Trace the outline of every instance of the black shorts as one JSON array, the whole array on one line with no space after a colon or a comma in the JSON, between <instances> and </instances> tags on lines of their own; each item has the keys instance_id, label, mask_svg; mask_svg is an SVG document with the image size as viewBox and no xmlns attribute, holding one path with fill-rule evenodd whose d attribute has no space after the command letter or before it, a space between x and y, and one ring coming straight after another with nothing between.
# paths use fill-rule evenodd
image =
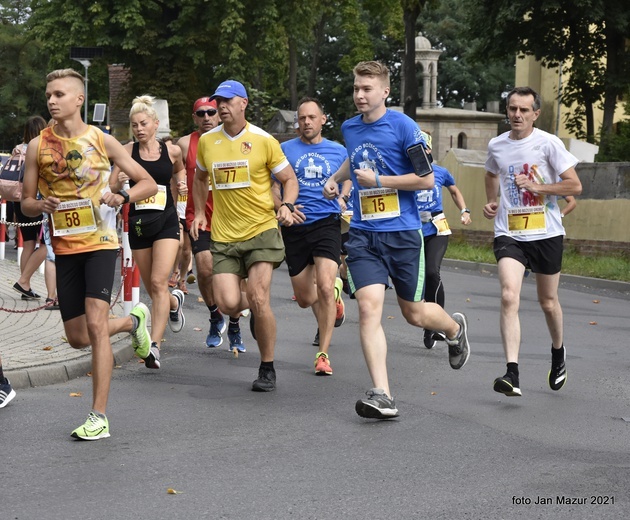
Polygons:
<instances>
[{"instance_id":1,"label":"black shorts","mask_svg":"<svg viewBox=\"0 0 630 520\"><path fill-rule=\"evenodd\" d=\"M147 237L143 236L139 237L130 229L129 234L129 240L131 250L152 248L154 242L163 239L176 239L179 243L180 237L180 231L179 220L176 211L171 211L167 216L160 231L151 236ZM169 211L168 207L165 211Z\"/></svg>"},{"instance_id":2,"label":"black shorts","mask_svg":"<svg viewBox=\"0 0 630 520\"><path fill-rule=\"evenodd\" d=\"M179 218L179 222L183 229L185 233L188 233L189 231L187 227L186 219L184 218Z\"/></svg>"},{"instance_id":3,"label":"black shorts","mask_svg":"<svg viewBox=\"0 0 630 520\"><path fill-rule=\"evenodd\" d=\"M64 322L85 314L85 297L100 299L110 304L118 249L107 249L83 253L60 255L56 255L56 270L57 290L61 315Z\"/></svg>"},{"instance_id":4,"label":"black shorts","mask_svg":"<svg viewBox=\"0 0 630 520\"><path fill-rule=\"evenodd\" d=\"M20 202L14 202L14 212L16 221L20 224L27 224L42 221L43 217L41 214L35 217L30 217L22 214ZM20 227L21 234L24 241L36 241L41 231L41 223L37 225L21 226Z\"/></svg>"},{"instance_id":5,"label":"black shorts","mask_svg":"<svg viewBox=\"0 0 630 520\"><path fill-rule=\"evenodd\" d=\"M494 252L497 262L502 258L507 257L515 259L520 262L527 268L536 273L551 275L555 274L561 271L563 248L563 235L550 238L531 241L518 241L508 236L503 236L499 236L494 239Z\"/></svg>"},{"instance_id":6,"label":"black shorts","mask_svg":"<svg viewBox=\"0 0 630 520\"><path fill-rule=\"evenodd\" d=\"M211 236L210 231L202 230L198 230L198 239L196 240L189 234L190 238L192 251L193 255L206 251L210 252Z\"/></svg>"},{"instance_id":7,"label":"black shorts","mask_svg":"<svg viewBox=\"0 0 630 520\"><path fill-rule=\"evenodd\" d=\"M287 227L281 227L282 235L285 246L285 256L290 276L295 276L302 272L307 266L314 264L314 257L321 257L331 259L340 265L341 243L341 232L339 215L332 215L323 219L318 220L312 224Z\"/></svg>"},{"instance_id":8,"label":"black shorts","mask_svg":"<svg viewBox=\"0 0 630 520\"><path fill-rule=\"evenodd\" d=\"M345 232L347 233L342 233L341 238L341 255L346 256L347 256L346 244L349 238L349 232Z\"/></svg>"}]
</instances>

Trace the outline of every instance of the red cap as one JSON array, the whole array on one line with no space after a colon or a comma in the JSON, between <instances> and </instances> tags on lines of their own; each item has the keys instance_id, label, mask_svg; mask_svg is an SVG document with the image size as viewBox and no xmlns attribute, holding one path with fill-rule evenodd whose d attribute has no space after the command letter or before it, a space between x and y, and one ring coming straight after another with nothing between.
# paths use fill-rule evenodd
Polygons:
<instances>
[{"instance_id":1,"label":"red cap","mask_svg":"<svg viewBox=\"0 0 630 520\"><path fill-rule=\"evenodd\" d=\"M210 97L203 97L201 98L200 98L196 101L195 102L193 106L193 113L197 110L202 106L211 106L217 109L217 105L215 100L211 100Z\"/></svg>"}]
</instances>

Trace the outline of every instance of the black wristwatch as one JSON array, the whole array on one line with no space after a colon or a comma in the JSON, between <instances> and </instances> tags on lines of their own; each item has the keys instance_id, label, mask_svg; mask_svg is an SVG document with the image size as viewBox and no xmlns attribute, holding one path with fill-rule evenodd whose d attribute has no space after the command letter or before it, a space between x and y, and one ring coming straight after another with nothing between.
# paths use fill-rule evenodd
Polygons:
<instances>
[{"instance_id":1,"label":"black wristwatch","mask_svg":"<svg viewBox=\"0 0 630 520\"><path fill-rule=\"evenodd\" d=\"M118 194L122 196L124 200L124 203L129 203L130 199L129 194L124 189L120 189L118 192Z\"/></svg>"},{"instance_id":2,"label":"black wristwatch","mask_svg":"<svg viewBox=\"0 0 630 520\"><path fill-rule=\"evenodd\" d=\"M282 206L286 206L290 211L292 214L295 210L294 205L290 203L286 202L285 202L280 205Z\"/></svg>"},{"instance_id":3,"label":"black wristwatch","mask_svg":"<svg viewBox=\"0 0 630 520\"><path fill-rule=\"evenodd\" d=\"M347 204L349 200L349 196L347 195L342 195L342 198L346 204Z\"/></svg>"}]
</instances>

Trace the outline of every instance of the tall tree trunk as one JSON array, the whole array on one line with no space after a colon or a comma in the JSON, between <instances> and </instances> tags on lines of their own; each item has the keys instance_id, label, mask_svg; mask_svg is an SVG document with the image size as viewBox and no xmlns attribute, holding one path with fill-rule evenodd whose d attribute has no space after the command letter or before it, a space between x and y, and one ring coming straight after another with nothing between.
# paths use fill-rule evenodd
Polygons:
<instances>
[{"instance_id":1,"label":"tall tree trunk","mask_svg":"<svg viewBox=\"0 0 630 520\"><path fill-rule=\"evenodd\" d=\"M585 115L586 125L586 139L588 143L594 144L595 142L594 116L593 104L589 99L584 104Z\"/></svg>"},{"instance_id":2,"label":"tall tree trunk","mask_svg":"<svg viewBox=\"0 0 630 520\"><path fill-rule=\"evenodd\" d=\"M289 83L288 87L289 91L290 105L292 110L296 110L298 101L297 82L298 57L297 54L297 41L293 38L289 38L288 44L289 48Z\"/></svg>"},{"instance_id":3,"label":"tall tree trunk","mask_svg":"<svg viewBox=\"0 0 630 520\"><path fill-rule=\"evenodd\" d=\"M623 83L623 74L621 69L623 68L624 37L612 27L606 26L605 30L606 38L606 66L604 90L604 109L602 125L602 135L611 134L613 129L614 117L618 98L622 93L622 89L618 86Z\"/></svg>"},{"instance_id":4,"label":"tall tree trunk","mask_svg":"<svg viewBox=\"0 0 630 520\"><path fill-rule=\"evenodd\" d=\"M406 1L402 0L403 12L403 16L405 35L405 50L403 72L404 70L404 85L402 91L404 98L402 101L403 105L404 113L415 120L418 101L418 85L415 64L415 49L416 23L420 13L421 9L420 1Z\"/></svg>"},{"instance_id":5,"label":"tall tree trunk","mask_svg":"<svg viewBox=\"0 0 630 520\"><path fill-rule=\"evenodd\" d=\"M318 64L319 53L323 43L325 24L325 16L322 15L320 19L314 28L315 41L312 55L307 88L307 96L311 97L315 96L315 90L317 78Z\"/></svg>"}]
</instances>

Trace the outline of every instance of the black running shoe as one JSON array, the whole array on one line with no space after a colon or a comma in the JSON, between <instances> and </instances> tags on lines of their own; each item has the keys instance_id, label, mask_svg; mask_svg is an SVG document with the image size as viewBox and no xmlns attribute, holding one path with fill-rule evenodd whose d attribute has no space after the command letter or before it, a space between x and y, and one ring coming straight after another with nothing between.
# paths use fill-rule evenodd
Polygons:
<instances>
[{"instance_id":1,"label":"black running shoe","mask_svg":"<svg viewBox=\"0 0 630 520\"><path fill-rule=\"evenodd\" d=\"M312 346L320 346L320 342L319 329L317 329L317 331L312 343Z\"/></svg>"},{"instance_id":2,"label":"black running shoe","mask_svg":"<svg viewBox=\"0 0 630 520\"><path fill-rule=\"evenodd\" d=\"M436 345L436 341L433 336L433 331L426 329L424 331L424 335L423 342L424 340L424 345L427 349L431 349Z\"/></svg>"},{"instance_id":3,"label":"black running shoe","mask_svg":"<svg viewBox=\"0 0 630 520\"><path fill-rule=\"evenodd\" d=\"M249 324L250 332L254 340L256 340L255 327L255 322L254 313L252 312L251 311L249 317L250 319Z\"/></svg>"},{"instance_id":4,"label":"black running shoe","mask_svg":"<svg viewBox=\"0 0 630 520\"><path fill-rule=\"evenodd\" d=\"M433 335L432 336L435 341L444 341L446 340L446 336L443 332L437 331L433 331Z\"/></svg>"},{"instance_id":5,"label":"black running shoe","mask_svg":"<svg viewBox=\"0 0 630 520\"><path fill-rule=\"evenodd\" d=\"M272 391L276 389L276 376L275 369L261 366L259 369L258 378L253 382L252 387L252 391L261 392L268 392Z\"/></svg>"},{"instance_id":6,"label":"black running shoe","mask_svg":"<svg viewBox=\"0 0 630 520\"><path fill-rule=\"evenodd\" d=\"M511 372L509 372L502 377L495 379L494 384L494 391L503 394L507 396L522 396L521 391L519 387L519 379L517 375Z\"/></svg>"},{"instance_id":7,"label":"black running shoe","mask_svg":"<svg viewBox=\"0 0 630 520\"><path fill-rule=\"evenodd\" d=\"M551 369L549 372L548 377L548 381L549 385L552 390L557 391L561 389L566 382L567 377L566 364L566 347L564 350L564 356L562 360L558 361L554 361L553 356L552 359Z\"/></svg>"}]
</instances>

